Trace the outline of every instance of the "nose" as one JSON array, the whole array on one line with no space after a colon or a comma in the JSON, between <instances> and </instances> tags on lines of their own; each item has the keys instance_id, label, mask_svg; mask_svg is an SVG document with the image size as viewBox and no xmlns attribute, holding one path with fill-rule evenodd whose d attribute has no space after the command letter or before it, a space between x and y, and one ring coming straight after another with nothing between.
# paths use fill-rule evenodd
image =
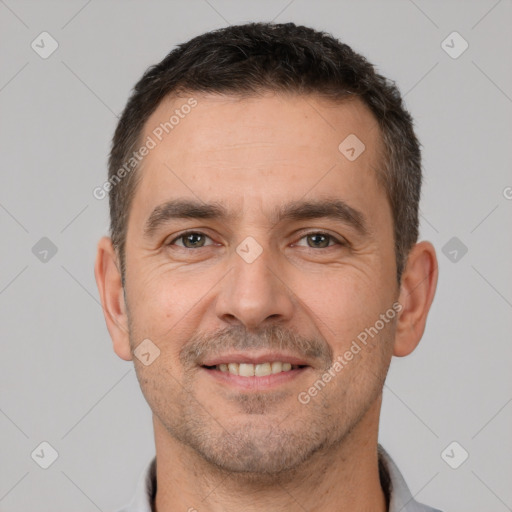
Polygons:
<instances>
[{"instance_id":1,"label":"nose","mask_svg":"<svg viewBox=\"0 0 512 512\"><path fill-rule=\"evenodd\" d=\"M252 262L247 261L234 251L231 270L221 282L221 286L216 303L216 314L220 320L231 325L242 324L248 330L260 329L270 323L287 323L292 317L296 303L293 299L293 293L286 281L286 277L276 262L276 257L272 255L270 249L266 249Z\"/></svg>"}]
</instances>

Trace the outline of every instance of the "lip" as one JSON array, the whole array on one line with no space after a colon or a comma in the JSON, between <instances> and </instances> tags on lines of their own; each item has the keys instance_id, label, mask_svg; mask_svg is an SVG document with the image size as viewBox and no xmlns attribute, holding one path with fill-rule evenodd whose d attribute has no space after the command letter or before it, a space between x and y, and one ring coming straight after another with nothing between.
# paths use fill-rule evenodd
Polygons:
<instances>
[{"instance_id":1,"label":"lip","mask_svg":"<svg viewBox=\"0 0 512 512\"><path fill-rule=\"evenodd\" d=\"M209 375L218 382L232 386L240 389L260 391L274 388L292 381L310 370L312 368L308 366L302 368L294 369L287 371L260 377L253 376L251 377L245 377L214 369L208 369L201 366L201 371Z\"/></svg>"},{"instance_id":2,"label":"lip","mask_svg":"<svg viewBox=\"0 0 512 512\"><path fill-rule=\"evenodd\" d=\"M206 360L201 363L201 366L215 366L221 364L238 363L259 364L269 362L287 362L293 365L311 366L308 362L302 358L280 352L267 352L262 353L236 352L226 353Z\"/></svg>"}]
</instances>

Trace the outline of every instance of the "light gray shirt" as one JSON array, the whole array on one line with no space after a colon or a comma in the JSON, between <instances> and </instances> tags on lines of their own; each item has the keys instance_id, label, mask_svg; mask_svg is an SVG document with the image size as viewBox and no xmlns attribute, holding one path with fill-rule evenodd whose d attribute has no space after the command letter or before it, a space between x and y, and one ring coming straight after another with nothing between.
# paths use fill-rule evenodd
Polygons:
<instances>
[{"instance_id":1,"label":"light gray shirt","mask_svg":"<svg viewBox=\"0 0 512 512\"><path fill-rule=\"evenodd\" d=\"M442 512L438 510L415 501L401 473L389 455L380 444L378 446L380 478L385 492L389 500L389 505L388 512ZM156 491L156 457L154 457L147 466L139 479L134 497L131 503L117 512L154 512L153 504Z\"/></svg>"}]
</instances>

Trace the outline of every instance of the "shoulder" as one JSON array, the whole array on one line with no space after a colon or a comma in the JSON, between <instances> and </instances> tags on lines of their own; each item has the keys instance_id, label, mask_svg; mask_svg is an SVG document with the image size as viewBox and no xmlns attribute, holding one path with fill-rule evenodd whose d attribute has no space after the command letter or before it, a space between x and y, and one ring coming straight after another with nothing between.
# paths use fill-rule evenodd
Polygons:
<instances>
[{"instance_id":1,"label":"shoulder","mask_svg":"<svg viewBox=\"0 0 512 512\"><path fill-rule=\"evenodd\" d=\"M388 512L443 512L439 510L418 502L415 500L410 491L403 476L391 457L379 443L378 448L379 468L381 472L381 483L389 498L389 508Z\"/></svg>"}]
</instances>

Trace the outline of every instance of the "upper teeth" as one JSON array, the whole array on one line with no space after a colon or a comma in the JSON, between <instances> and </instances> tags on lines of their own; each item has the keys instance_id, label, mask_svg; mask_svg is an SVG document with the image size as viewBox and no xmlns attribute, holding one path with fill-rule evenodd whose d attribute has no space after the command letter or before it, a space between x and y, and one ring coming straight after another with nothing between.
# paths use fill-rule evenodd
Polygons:
<instances>
[{"instance_id":1,"label":"upper teeth","mask_svg":"<svg viewBox=\"0 0 512 512\"><path fill-rule=\"evenodd\" d=\"M216 369L236 375L247 377L257 376L257 377L270 375L271 374L275 374L284 371L288 371L292 369L292 365L287 362L267 362L259 364L243 363L238 363L220 364L216 366Z\"/></svg>"}]
</instances>

